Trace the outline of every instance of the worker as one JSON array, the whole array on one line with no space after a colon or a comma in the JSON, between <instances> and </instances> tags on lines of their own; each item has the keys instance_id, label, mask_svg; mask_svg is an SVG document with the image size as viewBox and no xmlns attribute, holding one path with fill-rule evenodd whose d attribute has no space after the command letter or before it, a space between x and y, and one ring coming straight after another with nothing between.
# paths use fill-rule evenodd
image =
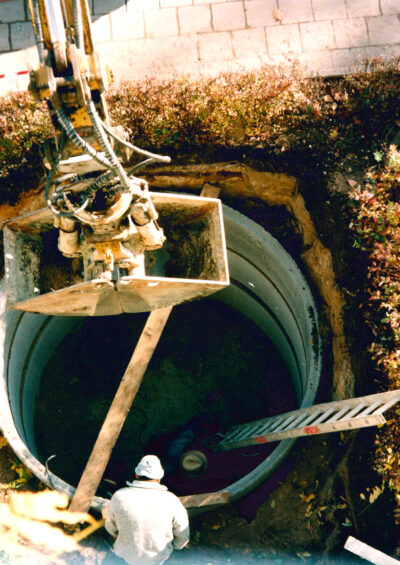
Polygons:
<instances>
[{"instance_id":1,"label":"worker","mask_svg":"<svg viewBox=\"0 0 400 565\"><path fill-rule=\"evenodd\" d=\"M114 549L115 554L127 563L134 565L160 565L166 561L174 549L181 549L189 542L189 524L187 511L178 498L164 486L159 483L164 475L164 470L158 457L154 455L145 455L135 468L136 480L127 483L128 487L123 488L115 492L110 501L105 513L105 528L115 538Z\"/></svg>"}]
</instances>

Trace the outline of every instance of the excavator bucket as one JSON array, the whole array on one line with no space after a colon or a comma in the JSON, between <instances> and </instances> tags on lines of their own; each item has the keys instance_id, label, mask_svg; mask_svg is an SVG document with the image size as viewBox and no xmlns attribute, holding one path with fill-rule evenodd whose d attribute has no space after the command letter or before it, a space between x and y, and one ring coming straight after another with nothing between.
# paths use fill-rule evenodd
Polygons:
<instances>
[{"instance_id":1,"label":"excavator bucket","mask_svg":"<svg viewBox=\"0 0 400 565\"><path fill-rule=\"evenodd\" d=\"M58 250L58 231L54 226L54 217L48 208L8 221L4 231L5 265L8 306L14 309L49 315L88 316L100 316L149 311L207 296L229 285L229 278L221 203L219 199L176 194L151 192L151 197L159 215L159 220L167 239L162 248L145 252L145 276L118 276L111 281L100 278L84 281L84 271L81 257L71 258L64 257Z\"/></svg>"}]
</instances>

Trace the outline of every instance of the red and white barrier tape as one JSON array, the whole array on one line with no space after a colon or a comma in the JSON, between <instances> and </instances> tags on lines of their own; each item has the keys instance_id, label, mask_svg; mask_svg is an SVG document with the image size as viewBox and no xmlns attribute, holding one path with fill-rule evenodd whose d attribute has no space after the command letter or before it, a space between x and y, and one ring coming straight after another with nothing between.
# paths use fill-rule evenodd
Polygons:
<instances>
[{"instance_id":1,"label":"red and white barrier tape","mask_svg":"<svg viewBox=\"0 0 400 565\"><path fill-rule=\"evenodd\" d=\"M25 71L14 72L16 73L10 73L0 74L0 79L14 79L22 75L30 74L28 73L31 71L27 70L23 70Z\"/></svg>"}]
</instances>

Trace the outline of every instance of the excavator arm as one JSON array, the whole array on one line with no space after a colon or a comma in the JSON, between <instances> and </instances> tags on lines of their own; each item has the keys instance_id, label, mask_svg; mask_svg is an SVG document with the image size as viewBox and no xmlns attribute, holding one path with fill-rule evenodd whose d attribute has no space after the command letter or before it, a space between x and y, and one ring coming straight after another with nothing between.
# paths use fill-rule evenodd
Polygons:
<instances>
[{"instance_id":1,"label":"excavator arm","mask_svg":"<svg viewBox=\"0 0 400 565\"><path fill-rule=\"evenodd\" d=\"M39 56L39 67L31 72L30 90L39 101L45 101L54 127L54 139L45 145L45 165L48 172L44 191L47 208L10 221L4 230L7 294L9 307L30 312L54 315L112 315L124 312L142 312L165 307L210 294L228 285L229 281L221 203L218 199L187 195L150 192L146 180L135 175L144 167L154 163L169 163L171 158L144 150L130 143L123 128L110 125L104 92L110 83L110 74L102 65L92 39L90 15L87 0L28 0Z\"/></svg>"},{"instance_id":2,"label":"excavator arm","mask_svg":"<svg viewBox=\"0 0 400 565\"><path fill-rule=\"evenodd\" d=\"M157 223L158 215L152 202L146 181L134 175L141 167L153 162L170 162L169 158L141 150L128 142L124 130L110 126L104 92L110 82L110 74L104 70L93 44L90 17L87 0L28 0L40 62L38 69L32 72L30 89L38 99L46 101L55 130L54 144L47 144L46 159L49 170L45 192L46 202L54 217L56 227L60 229L58 248L65 257L84 256L85 280L102 279L111 280L116 269L129 276L144 274L144 251L162 247L166 237ZM128 153L136 152L146 160L127 172L122 164ZM129 249L124 246L125 241L135 241L135 245Z\"/></svg>"}]
</instances>

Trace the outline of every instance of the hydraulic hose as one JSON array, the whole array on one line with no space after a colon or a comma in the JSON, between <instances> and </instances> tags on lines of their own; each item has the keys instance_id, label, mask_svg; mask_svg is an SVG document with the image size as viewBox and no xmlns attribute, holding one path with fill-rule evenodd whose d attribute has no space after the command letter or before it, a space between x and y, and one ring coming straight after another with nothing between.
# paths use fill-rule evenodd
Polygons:
<instances>
[{"instance_id":1,"label":"hydraulic hose","mask_svg":"<svg viewBox=\"0 0 400 565\"><path fill-rule=\"evenodd\" d=\"M36 44L40 63L43 64L45 59L44 52L45 45L44 41L42 24L40 15L39 0L33 0L29 3L32 8L32 17L35 39Z\"/></svg>"},{"instance_id":2,"label":"hydraulic hose","mask_svg":"<svg viewBox=\"0 0 400 565\"><path fill-rule=\"evenodd\" d=\"M98 114L92 99L89 99L86 104L87 110L92 122L95 134L113 168L119 177L122 185L124 187L128 190L130 189L130 185L128 177L122 166L119 162L109 142L106 134L103 128L102 122Z\"/></svg>"},{"instance_id":3,"label":"hydraulic hose","mask_svg":"<svg viewBox=\"0 0 400 565\"><path fill-rule=\"evenodd\" d=\"M169 163L171 162L171 158L169 156L165 156L157 154L144 150L117 136L112 130L112 129L103 122L102 121L102 126L107 133L117 141L137 153L143 156L148 157L160 162Z\"/></svg>"},{"instance_id":4,"label":"hydraulic hose","mask_svg":"<svg viewBox=\"0 0 400 565\"><path fill-rule=\"evenodd\" d=\"M63 110L60 109L56 111L57 118L60 124L63 128L71 142L78 146L82 151L88 154L96 161L100 164L108 169L115 171L115 168L109 160L105 157L100 154L92 147L86 142L82 138L76 131L72 124L68 120Z\"/></svg>"},{"instance_id":5,"label":"hydraulic hose","mask_svg":"<svg viewBox=\"0 0 400 565\"><path fill-rule=\"evenodd\" d=\"M84 45L84 40L82 24L82 13L81 4L80 0L73 0L72 7L73 5L73 17L74 21L75 39L75 44L78 49L83 49Z\"/></svg>"},{"instance_id":6,"label":"hydraulic hose","mask_svg":"<svg viewBox=\"0 0 400 565\"><path fill-rule=\"evenodd\" d=\"M53 163L46 180L45 189L45 200L48 207L55 216L62 217L71 218L77 213L84 211L87 206L89 202L89 198L79 207L72 211L66 212L56 209L53 205L50 198L50 189L55 172L61 158L62 152L65 142L65 132L63 131L61 138L60 145L60 149Z\"/></svg>"},{"instance_id":7,"label":"hydraulic hose","mask_svg":"<svg viewBox=\"0 0 400 565\"><path fill-rule=\"evenodd\" d=\"M157 162L155 158L150 158L137 164L128 171L128 175L129 177L135 173L136 173L141 169L152 163Z\"/></svg>"}]
</instances>

